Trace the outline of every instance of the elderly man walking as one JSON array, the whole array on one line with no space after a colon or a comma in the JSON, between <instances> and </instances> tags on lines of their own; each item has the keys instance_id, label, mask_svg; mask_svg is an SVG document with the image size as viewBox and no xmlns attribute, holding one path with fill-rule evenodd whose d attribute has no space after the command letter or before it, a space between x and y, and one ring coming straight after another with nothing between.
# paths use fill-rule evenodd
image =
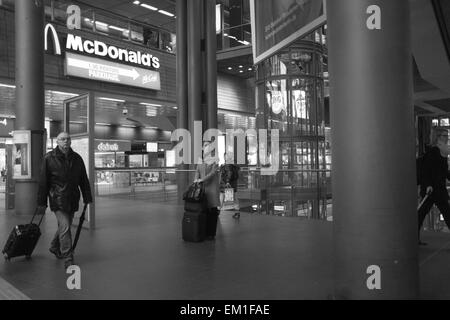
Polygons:
<instances>
[{"instance_id":1,"label":"elderly man walking","mask_svg":"<svg viewBox=\"0 0 450 320\"><path fill-rule=\"evenodd\" d=\"M90 186L87 175L85 165L80 155L75 152L71 149L71 138L68 133L62 132L57 137L57 147L53 150L45 155L42 165L39 182L38 199L38 206L43 215L47 207L47 198L49 198L50 208L55 214L58 222L58 228L54 238L51 243L50 252L54 254L58 259L65 259L65 267L67 268L74 263L73 258L71 229L74 213L79 209L80 189L83 196L84 204L92 203L92 196Z\"/></svg>"}]
</instances>

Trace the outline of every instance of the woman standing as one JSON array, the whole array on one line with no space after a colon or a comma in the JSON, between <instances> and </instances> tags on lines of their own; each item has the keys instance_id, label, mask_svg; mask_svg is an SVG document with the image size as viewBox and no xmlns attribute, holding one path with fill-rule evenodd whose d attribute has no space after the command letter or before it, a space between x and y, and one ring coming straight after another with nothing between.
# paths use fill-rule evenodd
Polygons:
<instances>
[{"instance_id":1,"label":"woman standing","mask_svg":"<svg viewBox=\"0 0 450 320\"><path fill-rule=\"evenodd\" d=\"M217 208L220 204L219 179L219 168L217 159L213 158L211 154L212 152L210 146L211 142L208 141L204 143L204 155L203 164L197 165L195 176L195 182L204 182L205 194L207 203L206 224L206 240L214 240L216 233L217 223L219 212Z\"/></svg>"}]
</instances>

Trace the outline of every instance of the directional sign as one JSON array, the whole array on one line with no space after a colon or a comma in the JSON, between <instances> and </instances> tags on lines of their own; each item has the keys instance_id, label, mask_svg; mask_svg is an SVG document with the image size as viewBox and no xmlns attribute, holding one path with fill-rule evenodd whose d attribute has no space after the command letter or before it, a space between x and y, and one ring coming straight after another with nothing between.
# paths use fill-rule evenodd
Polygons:
<instances>
[{"instance_id":1,"label":"directional sign","mask_svg":"<svg viewBox=\"0 0 450 320\"><path fill-rule=\"evenodd\" d=\"M155 90L161 90L160 77L160 73L159 72L131 66L108 61L67 52L65 62L65 75L74 76L84 78L133 86L138 87Z\"/></svg>"}]
</instances>

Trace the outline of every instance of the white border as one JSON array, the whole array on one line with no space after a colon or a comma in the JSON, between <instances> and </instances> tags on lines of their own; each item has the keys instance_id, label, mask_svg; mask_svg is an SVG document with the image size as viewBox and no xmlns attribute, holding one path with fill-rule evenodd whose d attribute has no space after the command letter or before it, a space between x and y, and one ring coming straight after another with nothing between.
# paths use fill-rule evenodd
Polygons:
<instances>
[{"instance_id":1,"label":"white border","mask_svg":"<svg viewBox=\"0 0 450 320\"><path fill-rule=\"evenodd\" d=\"M254 63L255 65L273 55L278 51L283 48L317 28L322 25L326 23L327 17L326 0L322 0L323 2L324 14L310 23L304 27L300 29L285 39L271 48L267 50L257 57L256 52L256 23L255 0L250 0L251 27L252 29L252 44Z\"/></svg>"}]
</instances>

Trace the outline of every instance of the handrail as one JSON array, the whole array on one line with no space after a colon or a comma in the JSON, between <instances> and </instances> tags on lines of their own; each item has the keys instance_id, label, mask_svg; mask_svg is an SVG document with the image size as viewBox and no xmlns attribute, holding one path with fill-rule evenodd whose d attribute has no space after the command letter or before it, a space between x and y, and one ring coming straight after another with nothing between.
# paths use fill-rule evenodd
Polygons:
<instances>
[{"instance_id":1,"label":"handrail","mask_svg":"<svg viewBox=\"0 0 450 320\"><path fill-rule=\"evenodd\" d=\"M166 167L150 168L141 167L137 168L95 168L95 171L124 172L144 171L163 172L171 171L180 172L195 172L195 169L179 169L172 167ZM306 173L310 172L313 173L332 172L332 170L326 169L278 169L270 170L265 168L257 167L254 168L250 167L239 168L241 172L259 172L263 170L267 172L299 172Z\"/></svg>"},{"instance_id":2,"label":"handrail","mask_svg":"<svg viewBox=\"0 0 450 320\"><path fill-rule=\"evenodd\" d=\"M162 172L171 171L187 171L185 170L179 170L175 168L169 167L160 167L156 168L142 167L138 167L136 168L95 168L95 171L99 171L118 172L126 172L145 171ZM196 171L194 170L186 170L189 171Z\"/></svg>"}]
</instances>

